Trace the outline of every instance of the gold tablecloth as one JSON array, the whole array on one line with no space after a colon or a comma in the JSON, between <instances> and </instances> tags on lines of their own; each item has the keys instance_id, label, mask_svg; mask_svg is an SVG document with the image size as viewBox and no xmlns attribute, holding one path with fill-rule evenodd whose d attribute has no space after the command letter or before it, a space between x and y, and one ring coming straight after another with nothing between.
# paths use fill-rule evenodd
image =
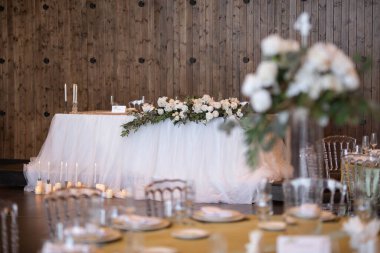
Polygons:
<instances>
[{"instance_id":1,"label":"gold tablecloth","mask_svg":"<svg viewBox=\"0 0 380 253\"><path fill-rule=\"evenodd\" d=\"M239 222L229 223L208 223L194 222L193 226L187 226L189 228L194 227L206 230L212 234L216 233L221 235L227 243L228 249L228 253L245 253L245 245L250 240L248 238L250 231L257 229L258 220L256 216L250 215L247 219ZM163 246L176 248L179 253L204 253L211 252L211 247L212 243L210 238L195 240L183 240L172 238L171 233L177 229L184 228L185 226L174 224L169 228L161 230L148 232L140 232L136 234L144 239L144 247ZM339 221L322 223L322 234L327 234L332 236L332 244L333 252L339 252L343 253L353 252L349 246L349 237L341 232L342 225L345 219L340 219ZM270 231L264 231L263 242L262 240L264 252L275 252L276 242L276 238L280 235L289 235L289 231L274 232ZM124 232L122 240L101 246L102 252L126 252L127 240L127 234ZM274 216L273 219L277 220L281 219L281 216ZM300 228L298 233L302 233L302 228Z\"/></svg>"}]
</instances>

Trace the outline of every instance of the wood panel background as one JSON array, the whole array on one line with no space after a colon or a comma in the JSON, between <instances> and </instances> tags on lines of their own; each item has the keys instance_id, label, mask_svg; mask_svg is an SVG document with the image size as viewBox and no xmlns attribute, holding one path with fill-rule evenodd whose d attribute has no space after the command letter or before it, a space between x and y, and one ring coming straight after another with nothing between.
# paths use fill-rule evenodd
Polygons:
<instances>
[{"instance_id":1,"label":"wood panel background","mask_svg":"<svg viewBox=\"0 0 380 253\"><path fill-rule=\"evenodd\" d=\"M46 136L53 115L64 111L63 91L64 83L77 83L79 88L79 107L80 111L109 109L111 94L119 104L145 96L150 102L163 95L182 97L207 93L216 98L236 96L242 99L240 87L246 73L253 72L260 59L260 41L269 34L278 33L285 37L299 39L292 26L297 16L304 11L311 13L313 27L310 38L310 43L317 41L330 41L336 44L351 56L371 57L373 61L372 70L362 77L362 88L360 92L367 98L380 102L379 72L380 68L380 0L164 0L0 0L0 158L27 158L36 156ZM327 134L336 133L347 134L360 138L364 133L379 132L380 126L371 119L380 115L364 118L361 126L354 128L337 128L332 126L325 130Z\"/></svg>"}]
</instances>

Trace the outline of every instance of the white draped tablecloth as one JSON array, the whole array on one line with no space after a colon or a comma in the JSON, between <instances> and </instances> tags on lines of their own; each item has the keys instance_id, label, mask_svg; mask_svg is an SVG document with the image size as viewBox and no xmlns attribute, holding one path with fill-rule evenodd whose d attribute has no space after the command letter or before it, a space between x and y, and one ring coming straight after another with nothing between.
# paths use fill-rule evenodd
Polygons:
<instances>
[{"instance_id":1,"label":"white draped tablecloth","mask_svg":"<svg viewBox=\"0 0 380 253\"><path fill-rule=\"evenodd\" d=\"M229 136L218 128L224 119L216 119L206 124L188 123L184 125L175 126L168 120L155 125L147 125L132 133L127 137L121 137L122 124L132 120L133 116L119 115L61 114L57 114L53 118L47 138L38 156L28 164L24 166L24 172L28 183L24 190L32 191L39 176L45 181L49 174L52 183L65 180L74 181L77 174L79 180L88 185L94 185L94 163L96 163L97 181L106 185L115 191L125 188L130 183L143 185L154 179L165 179L176 178L188 180L192 180L196 189L196 202L252 203L257 183L263 176L277 181L291 172L291 167L285 159L285 146L278 142L272 152L260 154L260 164L256 170L251 169L246 165L245 154L246 148L242 129L236 127ZM48 172L48 162L50 162L50 172ZM74 169L78 162L78 170ZM62 171L61 161L64 165ZM65 166L67 161L67 173Z\"/></svg>"}]
</instances>

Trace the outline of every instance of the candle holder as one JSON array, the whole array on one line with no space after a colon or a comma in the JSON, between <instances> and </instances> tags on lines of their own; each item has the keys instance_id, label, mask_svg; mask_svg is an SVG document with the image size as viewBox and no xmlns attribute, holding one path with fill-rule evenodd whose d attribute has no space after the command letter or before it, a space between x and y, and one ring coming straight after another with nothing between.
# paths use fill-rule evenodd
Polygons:
<instances>
[{"instance_id":1,"label":"candle holder","mask_svg":"<svg viewBox=\"0 0 380 253\"><path fill-rule=\"evenodd\" d=\"M71 114L72 113L77 113L78 111L78 103L73 103L72 108Z\"/></svg>"}]
</instances>

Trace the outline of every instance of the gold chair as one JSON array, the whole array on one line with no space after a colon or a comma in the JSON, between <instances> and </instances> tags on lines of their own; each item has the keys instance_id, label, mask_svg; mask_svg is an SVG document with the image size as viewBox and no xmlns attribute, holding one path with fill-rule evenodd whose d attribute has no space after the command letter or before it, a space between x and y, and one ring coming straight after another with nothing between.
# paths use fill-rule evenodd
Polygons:
<instances>
[{"instance_id":1,"label":"gold chair","mask_svg":"<svg viewBox=\"0 0 380 253\"><path fill-rule=\"evenodd\" d=\"M334 135L336 136L331 136L323 138L324 165L326 176L327 178L331 178L335 179L339 181L341 176L341 163L342 153L345 149L349 150L354 148L356 144L356 139L348 136Z\"/></svg>"}]
</instances>

